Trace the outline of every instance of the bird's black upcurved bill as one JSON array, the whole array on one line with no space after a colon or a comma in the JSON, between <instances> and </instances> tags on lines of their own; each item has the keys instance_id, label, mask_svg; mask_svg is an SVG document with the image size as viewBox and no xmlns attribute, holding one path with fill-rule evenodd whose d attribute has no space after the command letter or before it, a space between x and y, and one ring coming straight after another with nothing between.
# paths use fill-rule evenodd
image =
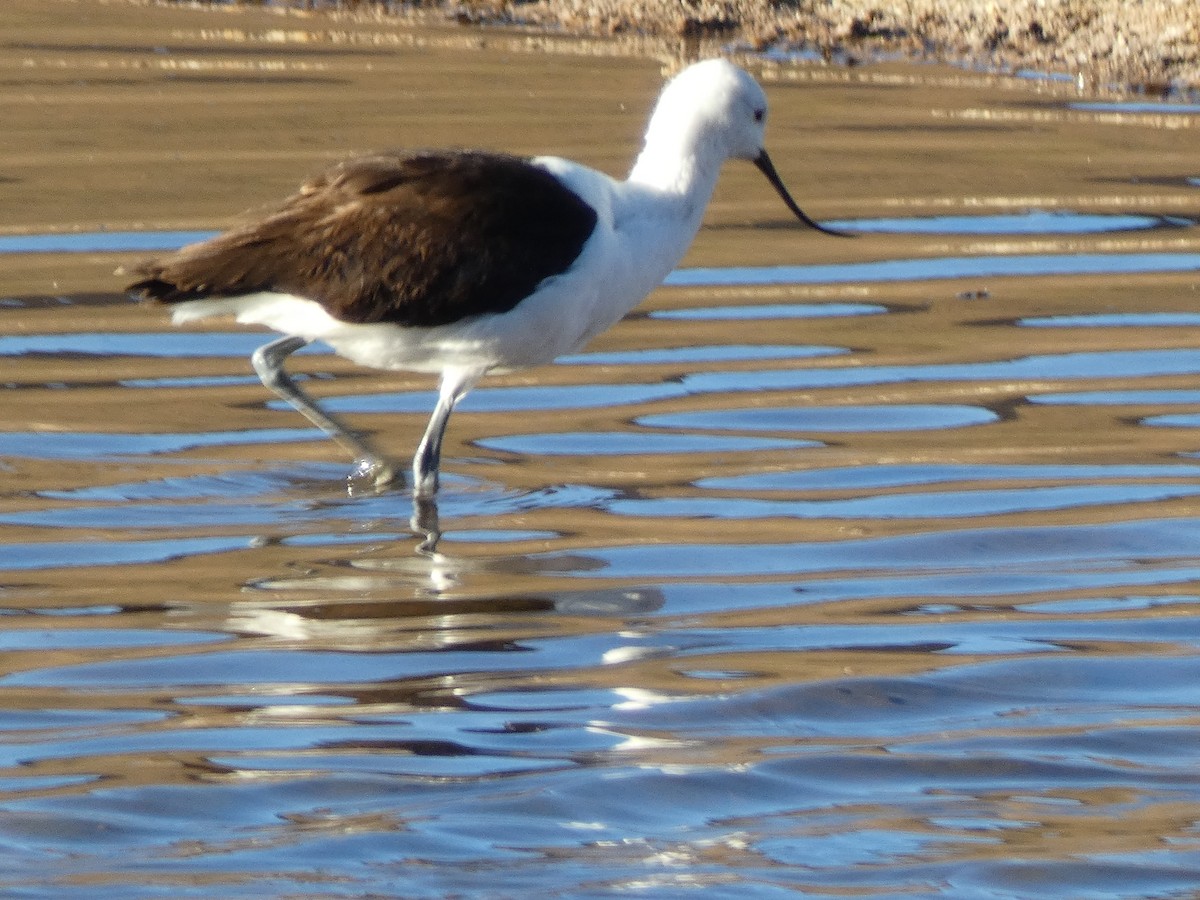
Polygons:
<instances>
[{"instance_id":1,"label":"bird's black upcurved bill","mask_svg":"<svg viewBox=\"0 0 1200 900\"><path fill-rule=\"evenodd\" d=\"M817 231L834 236L843 237L854 237L854 234L826 227L810 218L794 201L776 170L766 150L762 150L754 160L754 164L766 177L779 194L790 210L805 224Z\"/></svg>"}]
</instances>

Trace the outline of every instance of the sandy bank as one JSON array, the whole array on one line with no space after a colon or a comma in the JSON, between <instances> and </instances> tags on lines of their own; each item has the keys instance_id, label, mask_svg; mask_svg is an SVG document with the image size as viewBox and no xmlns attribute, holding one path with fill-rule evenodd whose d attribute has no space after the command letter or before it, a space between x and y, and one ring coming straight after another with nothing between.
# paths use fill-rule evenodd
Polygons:
<instances>
[{"instance_id":1,"label":"sandy bank","mask_svg":"<svg viewBox=\"0 0 1200 900\"><path fill-rule=\"evenodd\" d=\"M774 3L750 0L537 0L530 4L498 6L491 12L535 24L593 34L713 35L766 50L807 51L850 62L884 55L957 62L1006 69L1025 69L1068 75L1090 88L1131 87L1156 95L1200 88L1200 5L1190 0L1145 0L1123 3L1112 0L1007 0L998 3L973 0L907 0L903 3L880 4L871 0L802 0Z\"/></svg>"},{"instance_id":2,"label":"sandy bank","mask_svg":"<svg viewBox=\"0 0 1200 900\"><path fill-rule=\"evenodd\" d=\"M1200 90L1200 4L1190 0L996 0L908 0L884 5L874 0L533 0L414 0L270 0L256 5L305 10L331 10L341 14L421 16L455 19L467 25L522 25L582 36L616 36L673 43L710 40L754 50L810 54L849 64L885 57L950 62L1005 71L1024 69L1070 77L1089 92L1138 91L1154 96L1170 96Z\"/></svg>"}]
</instances>

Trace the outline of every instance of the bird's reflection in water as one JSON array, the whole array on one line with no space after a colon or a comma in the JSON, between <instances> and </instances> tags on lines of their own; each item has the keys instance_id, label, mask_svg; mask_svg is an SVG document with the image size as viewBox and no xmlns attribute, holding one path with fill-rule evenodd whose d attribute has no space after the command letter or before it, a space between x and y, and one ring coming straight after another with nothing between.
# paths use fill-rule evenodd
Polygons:
<instances>
[{"instance_id":1,"label":"bird's reflection in water","mask_svg":"<svg viewBox=\"0 0 1200 900\"><path fill-rule=\"evenodd\" d=\"M547 622L536 626L528 614L555 613L565 617L632 618L659 610L666 601L658 588L617 586L585 577L605 567L599 559L585 555L559 552L466 554L444 552L436 499L415 500L410 524L417 543L397 542L350 557L306 564L302 573L265 577L246 584L244 598L233 604L226 624L233 632L312 641L315 649L418 649L459 648L486 643L491 629L499 640L510 640L516 633L545 633Z\"/></svg>"}]
</instances>

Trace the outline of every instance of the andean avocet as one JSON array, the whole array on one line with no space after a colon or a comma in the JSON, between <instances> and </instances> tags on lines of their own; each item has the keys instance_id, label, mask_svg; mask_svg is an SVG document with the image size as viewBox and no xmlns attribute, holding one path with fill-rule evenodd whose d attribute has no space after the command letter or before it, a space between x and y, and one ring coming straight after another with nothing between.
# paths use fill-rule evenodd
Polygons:
<instances>
[{"instance_id":1,"label":"andean avocet","mask_svg":"<svg viewBox=\"0 0 1200 900\"><path fill-rule=\"evenodd\" d=\"M673 270L694 240L724 161L733 158L754 161L795 216L814 229L834 234L808 217L793 200L763 146L768 102L760 85L744 70L720 58L690 65L666 84L649 119L643 148L624 182L560 157L523 158L490 152L446 151L381 153L350 159L317 176L265 218L139 267L131 292L171 306L175 323L229 314L239 322L264 325L285 335L259 348L251 358L261 381L357 457L360 473L381 487L400 479L399 469L320 407L285 373L284 362L291 353L318 339L361 366L440 374L439 398L412 462L414 498L431 498L437 490L442 442L448 420L457 403L484 375L543 364L578 348L622 318Z\"/></svg>"}]
</instances>

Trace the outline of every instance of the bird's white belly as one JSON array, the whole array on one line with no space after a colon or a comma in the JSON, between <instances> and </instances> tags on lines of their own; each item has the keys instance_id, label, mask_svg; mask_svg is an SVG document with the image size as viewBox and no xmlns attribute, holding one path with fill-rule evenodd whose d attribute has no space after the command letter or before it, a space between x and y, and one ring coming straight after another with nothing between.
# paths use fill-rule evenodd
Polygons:
<instances>
[{"instance_id":1,"label":"bird's white belly","mask_svg":"<svg viewBox=\"0 0 1200 900\"><path fill-rule=\"evenodd\" d=\"M437 373L449 367L488 371L501 371L541 365L578 348L616 322L658 284L665 273L629 265L638 256L610 231L597 234L571 269L544 282L509 312L474 316L436 327L403 326L391 323L352 324L333 317L318 302L289 294L267 292L231 298L214 298L178 303L172 308L175 323L230 314L240 323L262 325L281 333L324 342L341 355L365 367Z\"/></svg>"}]
</instances>

